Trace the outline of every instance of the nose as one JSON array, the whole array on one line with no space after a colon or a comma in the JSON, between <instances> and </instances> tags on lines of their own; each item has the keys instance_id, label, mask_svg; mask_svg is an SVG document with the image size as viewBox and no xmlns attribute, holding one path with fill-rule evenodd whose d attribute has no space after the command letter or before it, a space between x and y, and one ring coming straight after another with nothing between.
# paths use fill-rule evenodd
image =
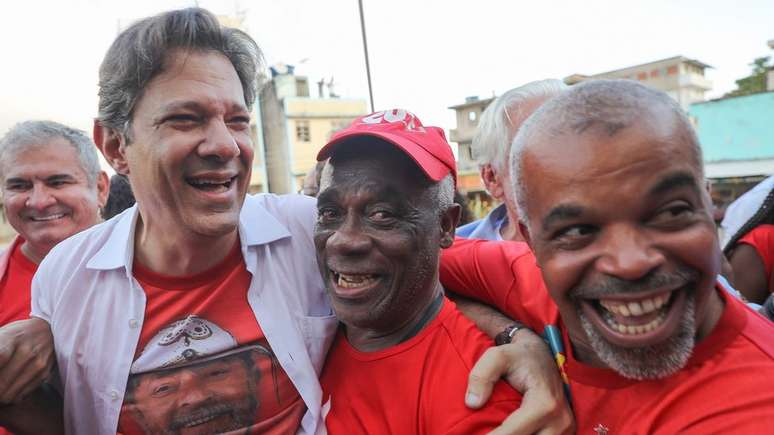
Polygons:
<instances>
[{"instance_id":1,"label":"nose","mask_svg":"<svg viewBox=\"0 0 774 435\"><path fill-rule=\"evenodd\" d=\"M212 396L201 380L200 375L189 370L183 369L179 376L179 388L178 405L180 408L189 407L194 407L208 400Z\"/></svg>"},{"instance_id":2,"label":"nose","mask_svg":"<svg viewBox=\"0 0 774 435\"><path fill-rule=\"evenodd\" d=\"M338 255L351 257L360 255L364 255L372 248L372 240L366 233L361 226L358 218L349 213L349 214L342 224L338 227L328 239L326 243L326 249L329 255Z\"/></svg>"},{"instance_id":3,"label":"nose","mask_svg":"<svg viewBox=\"0 0 774 435\"><path fill-rule=\"evenodd\" d=\"M57 202L56 199L45 185L39 185L37 184L32 187L32 190L28 197L25 205L30 208L36 210L41 211L53 205Z\"/></svg>"},{"instance_id":4,"label":"nose","mask_svg":"<svg viewBox=\"0 0 774 435\"><path fill-rule=\"evenodd\" d=\"M204 158L213 158L222 161L229 161L239 156L241 152L238 144L233 134L226 124L223 119L213 119L209 124L206 130L206 136L205 140L198 148L199 154Z\"/></svg>"},{"instance_id":5,"label":"nose","mask_svg":"<svg viewBox=\"0 0 774 435\"><path fill-rule=\"evenodd\" d=\"M624 225L610 228L603 240L603 252L596 262L596 267L599 272L622 279L632 281L642 278L652 271L664 264L665 258L663 254L652 242L648 236L636 228Z\"/></svg>"}]
</instances>

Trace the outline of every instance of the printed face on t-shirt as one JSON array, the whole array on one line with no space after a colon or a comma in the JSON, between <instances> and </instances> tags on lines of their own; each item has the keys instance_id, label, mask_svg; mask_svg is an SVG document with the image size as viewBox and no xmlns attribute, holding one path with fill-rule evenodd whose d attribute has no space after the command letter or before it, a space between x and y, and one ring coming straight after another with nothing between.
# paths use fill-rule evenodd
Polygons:
<instances>
[{"instance_id":1,"label":"printed face on t-shirt","mask_svg":"<svg viewBox=\"0 0 774 435\"><path fill-rule=\"evenodd\" d=\"M148 433L211 434L248 427L255 421L258 408L257 393L261 379L257 361L261 358L266 358L268 351L257 346L251 346L221 357L181 367L133 375L128 387L125 405L132 409L134 421Z\"/></svg>"},{"instance_id":2,"label":"printed face on t-shirt","mask_svg":"<svg viewBox=\"0 0 774 435\"><path fill-rule=\"evenodd\" d=\"M643 379L664 377L683 367L691 353L695 338L707 333L708 306L715 306L714 282L719 269L720 254L708 197L689 135L677 122L672 111L643 113L636 123L612 133L599 128L540 138L527 146L522 157L522 181L525 186L531 244L552 297L557 303L579 356L586 361L607 366L630 378Z\"/></svg>"}]
</instances>

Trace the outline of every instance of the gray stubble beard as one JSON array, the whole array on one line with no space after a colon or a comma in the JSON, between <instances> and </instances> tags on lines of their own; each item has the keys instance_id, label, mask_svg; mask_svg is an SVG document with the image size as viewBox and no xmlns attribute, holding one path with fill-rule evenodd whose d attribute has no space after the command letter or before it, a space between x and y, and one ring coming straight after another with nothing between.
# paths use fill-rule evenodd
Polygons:
<instances>
[{"instance_id":1,"label":"gray stubble beard","mask_svg":"<svg viewBox=\"0 0 774 435\"><path fill-rule=\"evenodd\" d=\"M639 348L628 348L616 345L608 341L599 333L579 307L578 313L582 326L597 357L608 367L624 377L635 380L649 380L665 378L681 370L687 363L692 353L695 343L696 326L695 315L695 294L686 289L682 291L687 291L685 309L676 332L663 342L650 346Z\"/></svg>"}]
</instances>

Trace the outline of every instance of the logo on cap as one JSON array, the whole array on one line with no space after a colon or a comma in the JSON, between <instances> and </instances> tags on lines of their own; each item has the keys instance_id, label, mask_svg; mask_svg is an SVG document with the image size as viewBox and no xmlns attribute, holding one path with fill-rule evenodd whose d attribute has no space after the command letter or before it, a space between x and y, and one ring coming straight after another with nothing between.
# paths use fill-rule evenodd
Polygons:
<instances>
[{"instance_id":1,"label":"logo on cap","mask_svg":"<svg viewBox=\"0 0 774 435\"><path fill-rule=\"evenodd\" d=\"M402 124L404 129L415 132L425 132L426 130L419 120L411 113L402 109L395 109L387 111L379 111L363 117L360 120L361 123L370 125L384 123L398 123Z\"/></svg>"}]
</instances>

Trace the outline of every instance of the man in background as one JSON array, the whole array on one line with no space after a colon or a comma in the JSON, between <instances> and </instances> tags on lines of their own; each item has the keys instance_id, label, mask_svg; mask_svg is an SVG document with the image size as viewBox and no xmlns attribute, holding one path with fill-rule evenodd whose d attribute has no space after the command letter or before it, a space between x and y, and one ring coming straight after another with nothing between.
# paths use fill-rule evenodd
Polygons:
<instances>
[{"instance_id":1,"label":"man in background","mask_svg":"<svg viewBox=\"0 0 774 435\"><path fill-rule=\"evenodd\" d=\"M482 115L472 143L473 154L479 164L481 177L488 192L497 201L502 203L487 214L484 218L459 227L456 234L461 237L478 239L523 241L518 226L518 208L507 193L511 182L508 166L510 144L524 121L546 101L557 95L567 88L560 80L548 79L528 83L506 92L489 105Z\"/></svg>"},{"instance_id":2,"label":"man in background","mask_svg":"<svg viewBox=\"0 0 774 435\"><path fill-rule=\"evenodd\" d=\"M40 262L56 244L76 233L92 226L100 221L99 209L105 204L108 188L107 174L100 169L95 145L83 132L52 121L26 121L13 126L0 140L0 176L2 199L7 220L18 234L0 257L0 326L16 322L8 328L14 329L27 323L31 307L31 282ZM24 377L20 377L11 387L0 393L0 402L17 394L23 389ZM25 363L36 364L38 360L30 360Z\"/></svg>"}]
</instances>

